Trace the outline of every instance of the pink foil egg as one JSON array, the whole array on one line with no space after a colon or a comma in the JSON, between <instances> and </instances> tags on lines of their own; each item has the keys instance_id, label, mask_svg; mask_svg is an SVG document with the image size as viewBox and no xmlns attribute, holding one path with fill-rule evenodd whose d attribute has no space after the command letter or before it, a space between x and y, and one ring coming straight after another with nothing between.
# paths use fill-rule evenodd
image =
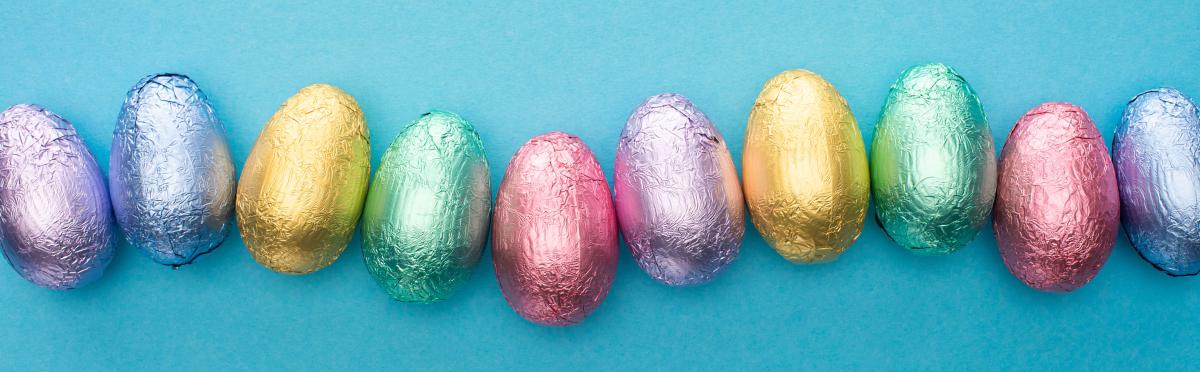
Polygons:
<instances>
[{"instance_id":1,"label":"pink foil egg","mask_svg":"<svg viewBox=\"0 0 1200 372\"><path fill-rule=\"evenodd\" d=\"M578 323L599 306L607 294L615 277L618 249L615 213L607 181L593 153L578 137L560 132L551 132L533 138L520 148L510 161L497 195L493 219L493 263L501 289L510 306L525 319L542 325L563 326Z\"/></svg>"},{"instance_id":2,"label":"pink foil egg","mask_svg":"<svg viewBox=\"0 0 1200 372\"><path fill-rule=\"evenodd\" d=\"M1083 286L1096 275L1109 256L1118 233L1119 219L1119 198L1116 177L1103 138L1093 122L1082 108L1066 103L1045 103L1027 112L1014 126L1001 152L994 216L994 230L1001 255L1008 269L1028 286L1042 291L1067 292Z\"/></svg>"}]
</instances>

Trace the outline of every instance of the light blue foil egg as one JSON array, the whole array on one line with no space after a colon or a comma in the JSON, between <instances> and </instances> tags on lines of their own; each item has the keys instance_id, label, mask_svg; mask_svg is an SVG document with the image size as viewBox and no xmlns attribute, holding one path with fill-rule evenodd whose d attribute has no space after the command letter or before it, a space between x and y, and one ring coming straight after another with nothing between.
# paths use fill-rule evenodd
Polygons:
<instances>
[{"instance_id":1,"label":"light blue foil egg","mask_svg":"<svg viewBox=\"0 0 1200 372\"><path fill-rule=\"evenodd\" d=\"M1140 93L1129 102L1114 137L1113 160L1116 169L1121 199L1121 220L1132 244L1145 259L1169 275L1194 275L1200 272L1200 115L1194 102L1175 89L1161 88Z\"/></svg>"},{"instance_id":2,"label":"light blue foil egg","mask_svg":"<svg viewBox=\"0 0 1200 372\"><path fill-rule=\"evenodd\" d=\"M175 74L159 74L145 77L130 90L120 112L112 143L109 173L110 193L117 220L128 241L157 263L176 266L185 265L221 244L229 230L234 202L234 168L221 124L206 96L189 77Z\"/></svg>"}]
</instances>

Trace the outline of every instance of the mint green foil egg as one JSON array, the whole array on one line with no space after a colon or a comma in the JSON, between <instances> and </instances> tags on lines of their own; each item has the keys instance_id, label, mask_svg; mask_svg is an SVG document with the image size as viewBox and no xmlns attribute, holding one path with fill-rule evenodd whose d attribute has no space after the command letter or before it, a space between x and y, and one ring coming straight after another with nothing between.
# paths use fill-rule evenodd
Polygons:
<instances>
[{"instance_id":1,"label":"mint green foil egg","mask_svg":"<svg viewBox=\"0 0 1200 372\"><path fill-rule=\"evenodd\" d=\"M892 86L875 131L870 156L870 168L877 221L896 243L919 255L943 255L957 251L974 239L991 213L996 187L997 169L993 139L982 105L971 86L953 69L940 63L915 66L906 70Z\"/></svg>"},{"instance_id":2,"label":"mint green foil egg","mask_svg":"<svg viewBox=\"0 0 1200 372\"><path fill-rule=\"evenodd\" d=\"M377 283L394 299L405 302L431 303L449 298L468 278L479 261L487 236L491 205L489 169L480 138L471 125L456 114L434 110L408 125L395 139L386 151L370 186L363 217L363 254L368 271Z\"/></svg>"}]
</instances>

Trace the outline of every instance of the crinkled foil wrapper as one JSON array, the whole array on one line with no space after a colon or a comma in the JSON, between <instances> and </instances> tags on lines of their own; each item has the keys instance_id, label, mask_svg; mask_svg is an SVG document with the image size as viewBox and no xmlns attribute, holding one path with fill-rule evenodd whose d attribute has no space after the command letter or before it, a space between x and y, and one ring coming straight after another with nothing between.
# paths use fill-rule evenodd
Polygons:
<instances>
[{"instance_id":1,"label":"crinkled foil wrapper","mask_svg":"<svg viewBox=\"0 0 1200 372\"><path fill-rule=\"evenodd\" d=\"M767 82L757 99L748 120L743 151L743 189L753 223L764 238L780 255L794 263L815 263L833 260L850 246L861 233L869 199L869 172L864 143L850 108L834 87L817 74L804 70L784 71Z\"/></svg>"},{"instance_id":2,"label":"crinkled foil wrapper","mask_svg":"<svg viewBox=\"0 0 1200 372\"><path fill-rule=\"evenodd\" d=\"M1200 272L1200 115L1194 102L1175 89L1161 88L1141 93L1130 101L1114 137L1113 160L1117 175L1121 197L1121 215L1124 228L1137 251L1158 269L1175 276L1194 275Z\"/></svg>"},{"instance_id":3,"label":"crinkled foil wrapper","mask_svg":"<svg viewBox=\"0 0 1200 372\"><path fill-rule=\"evenodd\" d=\"M370 188L363 214L363 254L368 271L379 285L394 299L406 302L431 303L449 298L468 278L479 261L487 237L491 206L491 193L489 169L480 137L469 123L454 113L433 111L410 123L395 139L385 153Z\"/></svg>"},{"instance_id":4,"label":"crinkled foil wrapper","mask_svg":"<svg viewBox=\"0 0 1200 372\"><path fill-rule=\"evenodd\" d=\"M189 77L175 74L159 74L145 77L129 91L119 115L112 142L109 170L112 203L116 219L128 241L157 263L177 266L189 264L197 257L214 249L224 240L232 223L235 187L234 168L222 126L206 96Z\"/></svg>"},{"instance_id":5,"label":"crinkled foil wrapper","mask_svg":"<svg viewBox=\"0 0 1200 372\"><path fill-rule=\"evenodd\" d=\"M905 71L893 85L877 124L871 151L871 186L873 191L877 221L895 242L913 253L921 255L942 255L952 253L965 246L977 236L991 214L996 186L997 168L993 138L982 105L970 85L953 68L940 64L927 64L913 67Z\"/></svg>"},{"instance_id":6,"label":"crinkled foil wrapper","mask_svg":"<svg viewBox=\"0 0 1200 372\"><path fill-rule=\"evenodd\" d=\"M1066 292L1083 286L1096 275L1109 256L1118 232L1119 218L1119 199L1115 174L1103 138L1093 122L1081 108L1067 103L1045 103L1029 111L1016 123L1003 148L999 165L998 191L994 211L994 230L1001 255L1008 269L1028 286L1043 291Z\"/></svg>"},{"instance_id":7,"label":"crinkled foil wrapper","mask_svg":"<svg viewBox=\"0 0 1200 372\"><path fill-rule=\"evenodd\" d=\"M744 211L741 188L733 162L724 139L705 114L684 97L676 94L661 94L649 98L633 111L624 128L617 148L614 173L615 205L621 232L639 266L653 278L663 283L676 286L702 284L711 280L737 257L744 232Z\"/></svg>"},{"instance_id":8,"label":"crinkled foil wrapper","mask_svg":"<svg viewBox=\"0 0 1200 372\"><path fill-rule=\"evenodd\" d=\"M362 113L353 97L332 85L314 84L304 88L288 99L277 111L260 134L244 166L238 186L236 205L238 227L251 254L257 262L274 271L292 274L305 274L324 268L336 260L350 240L361 212L369 181L370 155L368 129Z\"/></svg>"},{"instance_id":9,"label":"crinkled foil wrapper","mask_svg":"<svg viewBox=\"0 0 1200 372\"><path fill-rule=\"evenodd\" d=\"M22 277L41 287L60 290L80 287L100 278L113 258L116 240L109 198L97 163L70 123L55 113L35 105L18 104L0 114L0 248L10 264Z\"/></svg>"},{"instance_id":10,"label":"crinkled foil wrapper","mask_svg":"<svg viewBox=\"0 0 1200 372\"><path fill-rule=\"evenodd\" d=\"M607 181L591 150L578 137L560 132L551 132L533 138L519 149L510 161L498 193L493 220L493 263L501 289L510 306L525 319L542 325L563 326L578 323L599 306L608 293L615 276L618 253L616 218Z\"/></svg>"}]
</instances>

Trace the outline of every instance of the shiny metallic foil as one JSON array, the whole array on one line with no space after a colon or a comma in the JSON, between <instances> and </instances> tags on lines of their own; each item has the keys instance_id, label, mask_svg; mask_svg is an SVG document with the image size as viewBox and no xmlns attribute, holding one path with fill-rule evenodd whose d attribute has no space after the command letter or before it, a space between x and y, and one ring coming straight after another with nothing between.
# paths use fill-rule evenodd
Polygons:
<instances>
[{"instance_id":1,"label":"shiny metallic foil","mask_svg":"<svg viewBox=\"0 0 1200 372\"><path fill-rule=\"evenodd\" d=\"M353 97L335 87L324 84L314 84L304 88L288 99L277 111L260 134L244 166L238 187L236 205L238 225L247 247L257 262L274 271L292 274L310 273L325 267L337 259L351 238L361 212L369 181L370 157L368 129L362 113Z\"/></svg>"},{"instance_id":2,"label":"shiny metallic foil","mask_svg":"<svg viewBox=\"0 0 1200 372\"><path fill-rule=\"evenodd\" d=\"M847 104L834 87L817 74L804 70L791 70L779 74L766 83L755 103L748 121L743 152L743 189L753 222L766 241L783 257L794 263L815 263L833 260L850 246L861 232L869 198L869 170L863 141L855 120Z\"/></svg>"},{"instance_id":3,"label":"shiny metallic foil","mask_svg":"<svg viewBox=\"0 0 1200 372\"><path fill-rule=\"evenodd\" d=\"M1003 148L999 164L998 188L994 211L994 228L1001 255L1008 269L1018 278L1032 288L1044 291L1065 292L1081 287L1096 275L1109 256L1118 232L1119 218L1119 199L1115 174L1103 138L1093 122L1081 108L1067 103L1045 103L1029 111L1016 123Z\"/></svg>"},{"instance_id":4,"label":"shiny metallic foil","mask_svg":"<svg viewBox=\"0 0 1200 372\"><path fill-rule=\"evenodd\" d=\"M173 74L159 74L145 77L129 91L118 118L110 152L109 181L112 201L116 219L128 241L157 263L176 266L189 264L198 256L214 249L224 240L231 226L234 200L234 168L222 126L206 96L189 77Z\"/></svg>"},{"instance_id":5,"label":"shiny metallic foil","mask_svg":"<svg viewBox=\"0 0 1200 372\"><path fill-rule=\"evenodd\" d=\"M456 114L434 110L413 122L397 136L385 153L370 188L363 215L363 254L368 271L379 285L394 299L406 302L431 303L449 298L468 278L478 262L486 240L491 208L491 193L489 169L480 138L471 125Z\"/></svg>"},{"instance_id":6,"label":"shiny metallic foil","mask_svg":"<svg viewBox=\"0 0 1200 372\"><path fill-rule=\"evenodd\" d=\"M80 287L98 279L112 260L116 240L109 198L97 163L70 123L55 113L35 105L18 104L0 114L0 247L11 266L25 279L41 287L60 290Z\"/></svg>"},{"instance_id":7,"label":"shiny metallic foil","mask_svg":"<svg viewBox=\"0 0 1200 372\"><path fill-rule=\"evenodd\" d=\"M997 166L993 139L981 104L972 88L956 71L942 64L928 64L913 67L905 71L893 85L876 126L871 153L871 185L874 197L877 221L894 241L911 252L920 255L943 255L957 251L975 238L991 213L995 191Z\"/></svg>"},{"instance_id":8,"label":"shiny metallic foil","mask_svg":"<svg viewBox=\"0 0 1200 372\"><path fill-rule=\"evenodd\" d=\"M511 159L499 189L492 223L493 261L497 278L506 299L514 310L527 320L543 325L562 326L578 323L599 306L607 294L615 277L618 254L616 218L607 181L591 150L578 137L560 132L551 132L530 139Z\"/></svg>"},{"instance_id":9,"label":"shiny metallic foil","mask_svg":"<svg viewBox=\"0 0 1200 372\"><path fill-rule=\"evenodd\" d=\"M1170 275L1194 275L1200 272L1200 115L1194 102L1175 89L1161 88L1141 93L1130 101L1114 137L1113 160L1117 175L1121 197L1121 214L1123 225L1133 245L1144 258L1156 267Z\"/></svg>"},{"instance_id":10,"label":"shiny metallic foil","mask_svg":"<svg viewBox=\"0 0 1200 372\"><path fill-rule=\"evenodd\" d=\"M674 94L661 94L649 98L633 111L624 128L617 148L614 175L615 205L621 232L639 266L654 279L669 285L694 285L710 281L737 257L744 231L744 208L739 180L724 139L705 114L683 96Z\"/></svg>"}]
</instances>

